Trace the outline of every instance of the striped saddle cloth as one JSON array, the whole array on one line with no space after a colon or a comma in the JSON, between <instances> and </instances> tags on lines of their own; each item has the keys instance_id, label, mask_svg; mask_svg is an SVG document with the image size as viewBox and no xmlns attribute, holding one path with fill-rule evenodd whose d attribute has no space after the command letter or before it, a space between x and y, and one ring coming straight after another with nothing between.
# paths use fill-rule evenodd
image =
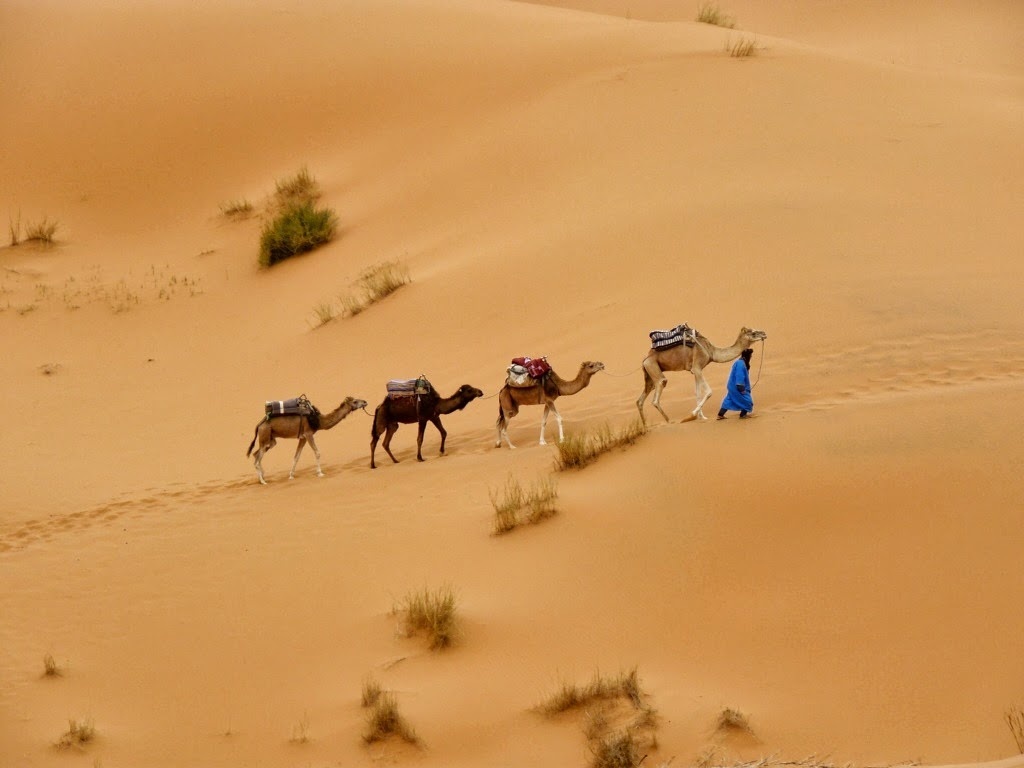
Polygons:
<instances>
[{"instance_id":1,"label":"striped saddle cloth","mask_svg":"<svg viewBox=\"0 0 1024 768\"><path fill-rule=\"evenodd\" d=\"M295 398L280 400L265 401L265 412L267 416L288 415L308 415L314 412L315 408L304 394Z\"/></svg>"},{"instance_id":2,"label":"striped saddle cloth","mask_svg":"<svg viewBox=\"0 0 1024 768\"><path fill-rule=\"evenodd\" d=\"M696 331L684 323L667 330L656 330L649 332L649 334L653 348L658 349L670 348L682 344L693 347L695 343Z\"/></svg>"}]
</instances>

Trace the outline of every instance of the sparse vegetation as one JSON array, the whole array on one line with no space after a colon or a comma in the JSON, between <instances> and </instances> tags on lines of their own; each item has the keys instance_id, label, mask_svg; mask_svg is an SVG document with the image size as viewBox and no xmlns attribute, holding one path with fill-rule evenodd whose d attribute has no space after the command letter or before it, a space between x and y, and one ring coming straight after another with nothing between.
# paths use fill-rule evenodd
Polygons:
<instances>
[{"instance_id":1,"label":"sparse vegetation","mask_svg":"<svg viewBox=\"0 0 1024 768\"><path fill-rule=\"evenodd\" d=\"M592 433L584 433L568 436L558 444L558 454L556 458L555 466L558 471L581 469L596 460L599 456L616 448L631 445L646 433L642 422L637 419L615 433L607 424Z\"/></svg>"},{"instance_id":2,"label":"sparse vegetation","mask_svg":"<svg viewBox=\"0 0 1024 768\"><path fill-rule=\"evenodd\" d=\"M321 193L319 184L309 172L307 168L303 167L293 176L278 180L276 184L274 199L278 207L282 210L314 202L319 199Z\"/></svg>"},{"instance_id":3,"label":"sparse vegetation","mask_svg":"<svg viewBox=\"0 0 1024 768\"><path fill-rule=\"evenodd\" d=\"M1024 709L1019 706L1015 706L1008 709L1004 714L1004 719L1014 739L1019 752L1024 755Z\"/></svg>"},{"instance_id":4,"label":"sparse vegetation","mask_svg":"<svg viewBox=\"0 0 1024 768\"><path fill-rule=\"evenodd\" d=\"M254 207L252 203L245 199L239 199L235 200L230 200L220 205L220 210L225 217L232 219L245 219L252 215L254 211Z\"/></svg>"},{"instance_id":5,"label":"sparse vegetation","mask_svg":"<svg viewBox=\"0 0 1024 768\"><path fill-rule=\"evenodd\" d=\"M636 708L642 707L642 694L637 669L633 669L614 677L603 677L597 672L589 684L581 687L573 683L563 682L559 690L538 707L541 713L551 716L604 699L624 698L630 701Z\"/></svg>"},{"instance_id":6,"label":"sparse vegetation","mask_svg":"<svg viewBox=\"0 0 1024 768\"><path fill-rule=\"evenodd\" d=\"M333 210L326 208L318 208L311 201L287 207L275 218L264 225L261 235L259 258L260 264L267 267L286 259L315 249L333 239L337 226L337 218Z\"/></svg>"},{"instance_id":7,"label":"sparse vegetation","mask_svg":"<svg viewBox=\"0 0 1024 768\"><path fill-rule=\"evenodd\" d=\"M501 496L494 492L490 494L491 503L495 511L493 530L494 535L506 533L523 524L535 524L556 514L556 508L554 502L557 497L557 487L555 481L549 477L540 479L526 489L516 480L510 476L507 481Z\"/></svg>"},{"instance_id":8,"label":"sparse vegetation","mask_svg":"<svg viewBox=\"0 0 1024 768\"><path fill-rule=\"evenodd\" d=\"M363 736L364 742L368 744L383 740L394 735L411 744L419 744L420 740L414 730L398 709L397 701L391 692L383 692L372 706L367 719L367 728Z\"/></svg>"},{"instance_id":9,"label":"sparse vegetation","mask_svg":"<svg viewBox=\"0 0 1024 768\"><path fill-rule=\"evenodd\" d=\"M306 744L309 740L309 729L310 723L308 713L304 713L302 719L293 727L290 742L298 744Z\"/></svg>"},{"instance_id":10,"label":"sparse vegetation","mask_svg":"<svg viewBox=\"0 0 1024 768\"><path fill-rule=\"evenodd\" d=\"M371 678L367 678L364 682L362 687L361 702L362 707L368 707L376 704L383 692L380 684Z\"/></svg>"},{"instance_id":11,"label":"sparse vegetation","mask_svg":"<svg viewBox=\"0 0 1024 768\"><path fill-rule=\"evenodd\" d=\"M46 653L43 658L44 672L44 676L49 677L56 677L61 676L62 672L51 653Z\"/></svg>"},{"instance_id":12,"label":"sparse vegetation","mask_svg":"<svg viewBox=\"0 0 1024 768\"><path fill-rule=\"evenodd\" d=\"M756 55L758 48L755 38L741 37L733 41L729 41L726 45L726 49L731 57L738 58L750 57Z\"/></svg>"},{"instance_id":13,"label":"sparse vegetation","mask_svg":"<svg viewBox=\"0 0 1024 768\"><path fill-rule=\"evenodd\" d=\"M431 649L437 650L450 646L455 642L457 630L456 600L453 589L448 585L433 591L426 588L409 594L394 607L394 612L402 614L406 634L411 635L421 631L426 633L431 641Z\"/></svg>"},{"instance_id":14,"label":"sparse vegetation","mask_svg":"<svg viewBox=\"0 0 1024 768\"><path fill-rule=\"evenodd\" d=\"M56 743L57 747L63 749L74 747L82 747L94 740L96 733L94 724L91 719L85 719L81 720L69 719L69 726L68 731L64 733Z\"/></svg>"},{"instance_id":15,"label":"sparse vegetation","mask_svg":"<svg viewBox=\"0 0 1024 768\"><path fill-rule=\"evenodd\" d=\"M57 221L51 221L45 216L42 221L35 223L26 225L25 238L25 242L36 242L51 245L54 241L54 236L59 225Z\"/></svg>"},{"instance_id":16,"label":"sparse vegetation","mask_svg":"<svg viewBox=\"0 0 1024 768\"><path fill-rule=\"evenodd\" d=\"M715 3L707 2L709 3L703 3L699 6L696 20L699 22L727 28L735 28L735 20L723 13Z\"/></svg>"},{"instance_id":17,"label":"sparse vegetation","mask_svg":"<svg viewBox=\"0 0 1024 768\"><path fill-rule=\"evenodd\" d=\"M355 282L350 292L339 296L343 312L349 316L354 316L386 297L411 281L409 270L405 264L397 261L388 261L373 266L364 271Z\"/></svg>"},{"instance_id":18,"label":"sparse vegetation","mask_svg":"<svg viewBox=\"0 0 1024 768\"><path fill-rule=\"evenodd\" d=\"M594 740L591 746L593 757L592 768L636 768L645 756L639 754L639 747L637 737L632 729L627 728L621 731L614 732Z\"/></svg>"},{"instance_id":19,"label":"sparse vegetation","mask_svg":"<svg viewBox=\"0 0 1024 768\"><path fill-rule=\"evenodd\" d=\"M21 235L21 218L20 211L15 219L9 219L9 229L10 237L9 242L11 246L16 246L19 244Z\"/></svg>"},{"instance_id":20,"label":"sparse vegetation","mask_svg":"<svg viewBox=\"0 0 1024 768\"><path fill-rule=\"evenodd\" d=\"M720 732L741 732L749 734L753 734L753 730L746 715L737 709L727 707L722 710L718 717L716 725L716 730Z\"/></svg>"},{"instance_id":21,"label":"sparse vegetation","mask_svg":"<svg viewBox=\"0 0 1024 768\"><path fill-rule=\"evenodd\" d=\"M322 302L313 307L313 312L319 326L325 325L334 319L336 315L334 307L331 303L326 302Z\"/></svg>"}]
</instances>

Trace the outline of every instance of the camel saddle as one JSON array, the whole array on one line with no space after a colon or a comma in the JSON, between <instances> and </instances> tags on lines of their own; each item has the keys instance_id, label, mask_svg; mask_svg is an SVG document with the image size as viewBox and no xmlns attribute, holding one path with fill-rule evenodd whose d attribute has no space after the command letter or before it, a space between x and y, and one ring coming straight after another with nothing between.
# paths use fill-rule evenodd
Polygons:
<instances>
[{"instance_id":1,"label":"camel saddle","mask_svg":"<svg viewBox=\"0 0 1024 768\"><path fill-rule=\"evenodd\" d=\"M512 364L508 367L506 384L511 387L531 387L540 384L544 377L551 371L551 367L544 358L517 357L512 360Z\"/></svg>"},{"instance_id":2,"label":"camel saddle","mask_svg":"<svg viewBox=\"0 0 1024 768\"><path fill-rule=\"evenodd\" d=\"M665 349L684 344L691 347L695 345L696 331L684 323L668 330L656 330L649 332L653 349Z\"/></svg>"},{"instance_id":3,"label":"camel saddle","mask_svg":"<svg viewBox=\"0 0 1024 768\"><path fill-rule=\"evenodd\" d=\"M432 385L423 375L414 379L393 379L388 381L387 386L387 396L391 398L410 397L427 394L432 390Z\"/></svg>"},{"instance_id":4,"label":"camel saddle","mask_svg":"<svg viewBox=\"0 0 1024 768\"><path fill-rule=\"evenodd\" d=\"M316 410L304 394L294 398L283 400L274 400L265 402L265 412L267 417L283 415L309 415Z\"/></svg>"}]
</instances>

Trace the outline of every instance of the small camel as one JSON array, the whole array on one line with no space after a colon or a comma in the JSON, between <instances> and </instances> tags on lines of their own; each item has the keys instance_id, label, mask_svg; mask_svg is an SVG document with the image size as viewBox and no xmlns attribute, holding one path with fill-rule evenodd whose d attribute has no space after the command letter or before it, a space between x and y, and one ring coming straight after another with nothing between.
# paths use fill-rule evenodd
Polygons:
<instances>
[{"instance_id":1,"label":"small camel","mask_svg":"<svg viewBox=\"0 0 1024 768\"><path fill-rule=\"evenodd\" d=\"M447 432L441 423L440 416L464 409L472 400L484 396L482 391L465 383L451 397L441 398L432 386L427 394L394 398L388 397L377 407L371 429L371 458L370 467L375 469L375 451L379 438L383 435L383 448L394 463L399 463L390 449L391 439L401 423L418 423L417 446L417 461L424 461L422 454L422 444L426 425L428 421L436 427L441 436L440 454L444 454Z\"/></svg>"},{"instance_id":2,"label":"small camel","mask_svg":"<svg viewBox=\"0 0 1024 768\"><path fill-rule=\"evenodd\" d=\"M540 384L528 387L511 387L507 384L499 391L499 416L496 424L497 430L496 447L500 447L503 438L510 448L515 448L508 436L508 421L517 415L520 407L526 405L544 405L541 423L540 445L546 445L545 434L547 420L549 413L554 413L558 424L559 442L564 441L563 423L554 401L560 396L574 395L589 385L592 376L605 368L602 362L584 361L575 379L569 381L562 379L552 370L544 378Z\"/></svg>"},{"instance_id":3,"label":"small camel","mask_svg":"<svg viewBox=\"0 0 1024 768\"><path fill-rule=\"evenodd\" d=\"M313 436L316 431L330 429L336 425L354 410L365 408L367 404L365 400L347 397L338 408L328 414L321 414L316 408L310 415L287 414L267 416L256 425L254 437L248 448L246 456L252 455L258 440L259 446L255 453L254 463L260 483L267 485L261 463L262 458L276 443L277 438L298 438L298 445L289 477L294 480L294 473L301 453L307 441L312 448L316 457L317 475L323 477L320 461L320 454Z\"/></svg>"},{"instance_id":4,"label":"small camel","mask_svg":"<svg viewBox=\"0 0 1024 768\"><path fill-rule=\"evenodd\" d=\"M654 389L653 405L668 422L668 416L660 405L661 393L667 383L664 371L691 371L695 379L697 407L682 422L708 418L702 413L702 407L712 393L702 371L710 363L720 363L732 361L756 342L767 338L765 331L743 327L734 343L730 347L718 348L699 332L695 332L695 343L692 347L684 344L662 349L651 349L642 366L644 373L644 390L636 402L642 422L646 425L643 407L647 397Z\"/></svg>"}]
</instances>

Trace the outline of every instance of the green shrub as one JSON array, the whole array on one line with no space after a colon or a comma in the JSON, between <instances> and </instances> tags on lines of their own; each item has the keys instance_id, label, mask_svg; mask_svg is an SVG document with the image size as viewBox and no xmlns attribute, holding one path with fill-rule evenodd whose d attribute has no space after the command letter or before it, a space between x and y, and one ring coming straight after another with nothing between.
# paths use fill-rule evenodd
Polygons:
<instances>
[{"instance_id":1,"label":"green shrub","mask_svg":"<svg viewBox=\"0 0 1024 768\"><path fill-rule=\"evenodd\" d=\"M267 267L286 259L312 250L328 242L333 238L337 228L337 218L333 210L326 208L317 208L311 201L287 208L271 221L265 224L261 235L259 259L261 265Z\"/></svg>"}]
</instances>

